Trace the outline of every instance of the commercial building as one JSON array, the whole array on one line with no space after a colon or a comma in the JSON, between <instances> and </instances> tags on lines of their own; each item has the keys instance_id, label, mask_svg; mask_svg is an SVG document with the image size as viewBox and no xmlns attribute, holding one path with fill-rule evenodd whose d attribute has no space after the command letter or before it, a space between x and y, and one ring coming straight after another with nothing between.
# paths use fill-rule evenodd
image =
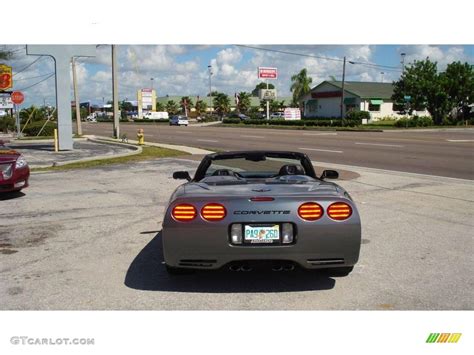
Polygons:
<instances>
[{"instance_id":1,"label":"commercial building","mask_svg":"<svg viewBox=\"0 0 474 355\"><path fill-rule=\"evenodd\" d=\"M404 116L398 111L402 109L399 104L393 102L392 97L394 88L392 83L363 82L347 81L344 86L344 96L343 115L352 110L369 112L372 120L377 120L388 117L396 119ZM335 118L340 117L342 89L342 81L324 81L310 90L310 93L302 98L301 103L304 108L304 116L309 118L314 117ZM429 115L427 111L414 112L414 113L423 116Z\"/></svg>"}]
</instances>

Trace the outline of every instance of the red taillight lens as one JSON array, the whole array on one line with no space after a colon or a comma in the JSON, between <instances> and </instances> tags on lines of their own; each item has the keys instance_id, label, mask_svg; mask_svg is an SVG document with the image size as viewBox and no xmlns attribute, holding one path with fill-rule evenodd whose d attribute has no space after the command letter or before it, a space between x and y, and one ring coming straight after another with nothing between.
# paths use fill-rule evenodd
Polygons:
<instances>
[{"instance_id":1,"label":"red taillight lens","mask_svg":"<svg viewBox=\"0 0 474 355\"><path fill-rule=\"evenodd\" d=\"M173 208L172 213L173 218L178 221L184 222L193 220L196 217L197 213L196 209L193 205L187 204L179 204Z\"/></svg>"},{"instance_id":2,"label":"red taillight lens","mask_svg":"<svg viewBox=\"0 0 474 355\"><path fill-rule=\"evenodd\" d=\"M327 210L328 216L333 219L336 220L344 220L349 218L352 214L352 210L351 206L345 203L339 202L338 203L334 203L329 206Z\"/></svg>"},{"instance_id":3,"label":"red taillight lens","mask_svg":"<svg viewBox=\"0 0 474 355\"><path fill-rule=\"evenodd\" d=\"M227 213L225 208L223 205L215 203L211 203L204 206L201 211L201 215L205 220L210 221L219 221L225 218L225 217Z\"/></svg>"},{"instance_id":4,"label":"red taillight lens","mask_svg":"<svg viewBox=\"0 0 474 355\"><path fill-rule=\"evenodd\" d=\"M298 215L303 219L309 221L313 221L317 220L322 217L323 213L323 209L319 204L311 202L307 203L305 203L301 205L298 209Z\"/></svg>"}]
</instances>

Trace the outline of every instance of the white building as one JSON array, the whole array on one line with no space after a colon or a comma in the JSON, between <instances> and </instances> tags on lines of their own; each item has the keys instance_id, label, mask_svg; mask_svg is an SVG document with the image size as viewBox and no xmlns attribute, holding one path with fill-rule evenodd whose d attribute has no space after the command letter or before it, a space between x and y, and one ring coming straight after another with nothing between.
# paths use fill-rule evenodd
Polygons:
<instances>
[{"instance_id":1,"label":"white building","mask_svg":"<svg viewBox=\"0 0 474 355\"><path fill-rule=\"evenodd\" d=\"M364 111L370 112L371 119L378 120L383 117L399 118L404 116L397 112L401 108L396 106L391 99L393 92L393 83L359 82L347 81L344 87L344 115L351 110ZM340 117L340 110L342 91L342 82L338 81L324 81L312 89L310 93L302 98L302 102L304 105L304 117L313 117L336 118ZM413 113L423 116L428 116L427 111Z\"/></svg>"}]
</instances>

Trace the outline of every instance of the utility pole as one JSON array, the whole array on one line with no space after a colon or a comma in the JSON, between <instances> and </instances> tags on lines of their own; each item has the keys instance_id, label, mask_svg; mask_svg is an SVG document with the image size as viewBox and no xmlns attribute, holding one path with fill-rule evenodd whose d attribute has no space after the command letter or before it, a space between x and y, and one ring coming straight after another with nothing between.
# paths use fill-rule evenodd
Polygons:
<instances>
[{"instance_id":1,"label":"utility pole","mask_svg":"<svg viewBox=\"0 0 474 355\"><path fill-rule=\"evenodd\" d=\"M267 100L266 101L266 118L268 121L270 117L269 112L269 102L271 101ZM268 90L269 88L268 79L266 82L266 89Z\"/></svg>"},{"instance_id":2,"label":"utility pole","mask_svg":"<svg viewBox=\"0 0 474 355\"><path fill-rule=\"evenodd\" d=\"M405 65L405 59L406 53L401 53L402 61L401 59L402 69L402 74L404 73Z\"/></svg>"},{"instance_id":3,"label":"utility pole","mask_svg":"<svg viewBox=\"0 0 474 355\"><path fill-rule=\"evenodd\" d=\"M344 89L345 83L345 74L346 62L346 58L344 55L343 64L342 85L341 101L340 106L340 115L342 123L344 122L344 99L345 93Z\"/></svg>"},{"instance_id":4,"label":"utility pole","mask_svg":"<svg viewBox=\"0 0 474 355\"><path fill-rule=\"evenodd\" d=\"M119 119L118 96L118 92L117 69L117 59L116 46L112 44L112 73L113 95L113 104L114 126L114 137L118 139L120 136Z\"/></svg>"},{"instance_id":5,"label":"utility pole","mask_svg":"<svg viewBox=\"0 0 474 355\"><path fill-rule=\"evenodd\" d=\"M76 109L76 120L77 130L76 135L81 136L82 134L82 125L81 121L80 108L79 95L77 85L76 67L75 65L76 61L76 57L72 57L72 65L73 79L74 97Z\"/></svg>"},{"instance_id":6,"label":"utility pole","mask_svg":"<svg viewBox=\"0 0 474 355\"><path fill-rule=\"evenodd\" d=\"M380 72L381 76L381 81L383 84L384 80L384 75L385 73L384 72Z\"/></svg>"},{"instance_id":7,"label":"utility pole","mask_svg":"<svg viewBox=\"0 0 474 355\"><path fill-rule=\"evenodd\" d=\"M212 66L210 65L208 65L209 77L209 107L212 114L212 98L211 94L212 90L211 78L212 74Z\"/></svg>"}]
</instances>

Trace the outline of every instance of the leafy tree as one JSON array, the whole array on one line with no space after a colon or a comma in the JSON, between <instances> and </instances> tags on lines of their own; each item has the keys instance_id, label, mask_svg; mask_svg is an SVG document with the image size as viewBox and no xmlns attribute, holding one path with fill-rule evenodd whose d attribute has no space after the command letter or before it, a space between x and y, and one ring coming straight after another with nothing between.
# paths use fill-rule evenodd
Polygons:
<instances>
[{"instance_id":1,"label":"leafy tree","mask_svg":"<svg viewBox=\"0 0 474 355\"><path fill-rule=\"evenodd\" d=\"M392 99L396 102L405 102L404 96L411 96L408 106L408 113L410 114L415 110L422 110L427 109L431 115L435 124L441 124L443 119L451 109L448 95L445 90L445 78L437 73L437 62L431 62L428 58L426 60L416 61L411 65L405 68L405 71L397 82L394 82L394 92Z\"/></svg>"},{"instance_id":2,"label":"leafy tree","mask_svg":"<svg viewBox=\"0 0 474 355\"><path fill-rule=\"evenodd\" d=\"M164 112L166 109L164 104L160 102L156 102L156 111L160 112Z\"/></svg>"},{"instance_id":3,"label":"leafy tree","mask_svg":"<svg viewBox=\"0 0 474 355\"><path fill-rule=\"evenodd\" d=\"M308 76L306 67L299 72L299 73L292 76L291 79L292 84L291 85L290 90L293 94L293 103L299 105L299 101L301 97L305 95L311 91L312 78Z\"/></svg>"},{"instance_id":4,"label":"leafy tree","mask_svg":"<svg viewBox=\"0 0 474 355\"><path fill-rule=\"evenodd\" d=\"M185 96L181 98L180 104L181 110L184 112L182 113L187 112L189 113L191 108L192 108L193 104L192 99L187 96Z\"/></svg>"},{"instance_id":5,"label":"leafy tree","mask_svg":"<svg viewBox=\"0 0 474 355\"><path fill-rule=\"evenodd\" d=\"M457 117L461 117L464 119L468 119L469 113L471 109L469 105L474 102L474 71L472 66L467 63L463 63L459 62L454 62L448 65L446 71L440 74L446 92L448 96L448 99L456 110Z\"/></svg>"},{"instance_id":6,"label":"leafy tree","mask_svg":"<svg viewBox=\"0 0 474 355\"><path fill-rule=\"evenodd\" d=\"M0 50L0 60L8 60L12 58L13 56L13 52L10 51Z\"/></svg>"},{"instance_id":7,"label":"leafy tree","mask_svg":"<svg viewBox=\"0 0 474 355\"><path fill-rule=\"evenodd\" d=\"M210 95L208 94L207 93L208 98L210 96L214 97L218 95L220 93L217 91L211 91Z\"/></svg>"},{"instance_id":8,"label":"leafy tree","mask_svg":"<svg viewBox=\"0 0 474 355\"><path fill-rule=\"evenodd\" d=\"M259 90L262 89L266 89L267 87L267 83L263 82L260 82L262 83L257 84L254 90L252 90L251 95L251 96L256 97L260 96L259 95ZM274 84L269 83L268 85L268 89L275 89L275 88Z\"/></svg>"},{"instance_id":9,"label":"leafy tree","mask_svg":"<svg viewBox=\"0 0 474 355\"><path fill-rule=\"evenodd\" d=\"M270 103L270 109L273 113L274 112L280 111L286 107L285 102L284 100L280 101L276 100L271 100Z\"/></svg>"},{"instance_id":10,"label":"leafy tree","mask_svg":"<svg viewBox=\"0 0 474 355\"><path fill-rule=\"evenodd\" d=\"M201 114L201 113L206 112L207 106L206 102L202 100L197 100L195 106L196 111L198 116L202 115Z\"/></svg>"},{"instance_id":11,"label":"leafy tree","mask_svg":"<svg viewBox=\"0 0 474 355\"><path fill-rule=\"evenodd\" d=\"M231 105L230 104L230 100L229 96L223 93L219 93L214 97L213 104L214 108L217 113L222 116L229 112L230 112Z\"/></svg>"},{"instance_id":12,"label":"leafy tree","mask_svg":"<svg viewBox=\"0 0 474 355\"><path fill-rule=\"evenodd\" d=\"M32 122L39 121L47 119L47 114L45 108L43 108L37 107L33 105L28 108L25 108L20 111L20 119L22 124L24 124L29 120L30 124Z\"/></svg>"},{"instance_id":13,"label":"leafy tree","mask_svg":"<svg viewBox=\"0 0 474 355\"><path fill-rule=\"evenodd\" d=\"M246 92L241 92L236 95L238 95L238 99L237 110L242 113L247 113L250 108L251 104L251 94L250 94Z\"/></svg>"},{"instance_id":14,"label":"leafy tree","mask_svg":"<svg viewBox=\"0 0 474 355\"><path fill-rule=\"evenodd\" d=\"M119 103L119 109L122 111L128 112L129 111L133 111L133 108L134 110L133 104L128 101L127 101L124 100Z\"/></svg>"},{"instance_id":15,"label":"leafy tree","mask_svg":"<svg viewBox=\"0 0 474 355\"><path fill-rule=\"evenodd\" d=\"M179 111L179 105L173 100L169 100L166 104L166 110L170 115L174 115L178 113Z\"/></svg>"}]
</instances>

